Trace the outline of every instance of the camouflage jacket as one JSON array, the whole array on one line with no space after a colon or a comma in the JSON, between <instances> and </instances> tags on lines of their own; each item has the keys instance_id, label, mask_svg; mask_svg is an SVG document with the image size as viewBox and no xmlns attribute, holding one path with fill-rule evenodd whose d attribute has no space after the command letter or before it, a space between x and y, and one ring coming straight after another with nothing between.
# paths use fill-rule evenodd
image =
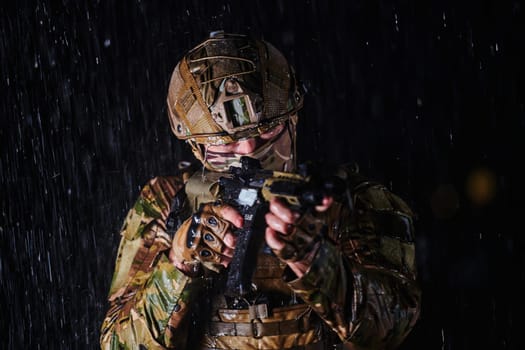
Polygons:
<instances>
[{"instance_id":1,"label":"camouflage jacket","mask_svg":"<svg viewBox=\"0 0 525 350\"><path fill-rule=\"evenodd\" d=\"M172 238L166 233L166 223L172 199L183 186L189 174L179 176L154 178L143 188L137 201L126 218L121 230L121 239L109 295L110 306L101 329L101 348L106 349L183 349L187 348L216 349L310 349L306 345L321 341L328 345L336 341L351 349L392 349L397 347L412 329L419 315L420 305L420 290L416 283L413 220L413 213L403 201L380 184L369 182L357 175L351 187L351 203L337 202L323 215L328 225L328 232L308 272L298 280L276 257L267 254L259 258L254 280L259 289L269 295L280 295L281 305L270 305L273 320L257 317L265 337L256 336L257 330L247 310L233 310L223 296L218 295L209 276L194 278L186 276L172 265L167 258ZM309 327L296 327L291 323L310 313ZM265 322L276 321L284 335L278 337ZM211 299L212 307L203 308L203 301ZM244 334L243 325L248 327L253 334ZM196 342L195 334L201 335L198 346ZM249 312L259 312L257 307L252 307ZM213 334L213 326L220 330Z\"/></svg>"}]
</instances>

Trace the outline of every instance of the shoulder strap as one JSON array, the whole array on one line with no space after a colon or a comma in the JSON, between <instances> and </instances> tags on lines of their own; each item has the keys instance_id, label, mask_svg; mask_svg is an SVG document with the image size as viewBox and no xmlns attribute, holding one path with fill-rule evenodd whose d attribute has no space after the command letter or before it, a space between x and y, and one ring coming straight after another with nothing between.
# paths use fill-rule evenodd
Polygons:
<instances>
[{"instance_id":1,"label":"shoulder strap","mask_svg":"<svg viewBox=\"0 0 525 350\"><path fill-rule=\"evenodd\" d=\"M186 162L182 165L178 164L182 173L182 177L185 185L176 193L171 202L170 211L166 220L166 231L172 239L175 233L182 224L191 214L192 209L190 205L192 195L190 190L188 196L188 191L191 187L191 180L197 172L197 164Z\"/></svg>"},{"instance_id":2,"label":"shoulder strap","mask_svg":"<svg viewBox=\"0 0 525 350\"><path fill-rule=\"evenodd\" d=\"M188 210L185 210L187 206L187 196L186 191L184 186L177 192L172 201L169 214L166 220L166 230L169 235L172 239L175 233L182 224L189 216Z\"/></svg>"},{"instance_id":3,"label":"shoulder strap","mask_svg":"<svg viewBox=\"0 0 525 350\"><path fill-rule=\"evenodd\" d=\"M188 180L186 183L185 189L188 199L190 210L197 211L201 203L207 203L216 201L219 190L219 186L218 181L221 176L224 176L224 173L219 173L207 171L202 172L196 171Z\"/></svg>"}]
</instances>

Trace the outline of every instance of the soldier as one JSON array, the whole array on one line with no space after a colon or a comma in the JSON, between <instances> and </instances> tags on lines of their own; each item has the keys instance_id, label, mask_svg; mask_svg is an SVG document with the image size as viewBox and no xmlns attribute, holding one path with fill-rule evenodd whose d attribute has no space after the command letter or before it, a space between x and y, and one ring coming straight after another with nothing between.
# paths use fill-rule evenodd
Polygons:
<instances>
[{"instance_id":1,"label":"soldier","mask_svg":"<svg viewBox=\"0 0 525 350\"><path fill-rule=\"evenodd\" d=\"M186 54L174 69L167 98L169 118L172 130L178 138L187 141L204 169L184 168L174 177L156 177L146 185L125 220L109 297L110 306L101 329L101 347L107 349L393 349L402 342L414 325L419 315L420 291L416 283L413 225L413 213L404 202L381 185L367 180L351 168L340 167L347 186L346 196L326 196L314 209L301 214L282 201L272 198L265 218L265 247L259 252L250 292L242 297L225 296L222 283L236 246L236 229L242 228L244 218L233 206L214 200L209 179L238 164L241 155L258 159L264 169L293 172L295 168L295 147L297 112L301 108L303 98L291 68L281 53L265 41L218 32Z\"/></svg>"}]
</instances>

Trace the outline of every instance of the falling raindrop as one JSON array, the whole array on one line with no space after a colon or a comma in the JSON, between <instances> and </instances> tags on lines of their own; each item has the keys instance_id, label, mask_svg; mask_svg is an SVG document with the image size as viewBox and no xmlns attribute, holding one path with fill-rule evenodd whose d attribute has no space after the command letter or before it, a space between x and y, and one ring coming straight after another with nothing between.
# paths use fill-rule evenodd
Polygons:
<instances>
[{"instance_id":1,"label":"falling raindrop","mask_svg":"<svg viewBox=\"0 0 525 350\"><path fill-rule=\"evenodd\" d=\"M287 54L308 90L298 126L301 160L329 158L342 162L359 161L364 175L374 175L406 198L418 214L419 236L427 239L422 263L425 311L415 341L441 343L441 348L484 348L471 345L476 336L464 327L461 332L448 332L440 325L443 310L451 312L446 329L458 329L472 320L465 315L480 310L475 323L489 348L518 348L520 343L508 335L517 334L519 314L510 305L522 296L510 288L497 295L496 288L481 288L474 298L447 282L454 263L477 249L487 260L494 286L523 279L522 238L510 227L520 219L522 171L518 168L522 155L525 117L520 79L525 71L520 61L523 29L522 6L516 0L509 7L494 1L489 8L458 3L431 2L428 7L386 3L342 2L335 9L320 1L293 2L223 1L205 3L183 0L168 2L41 2L3 7L0 16L0 81L3 85L2 122L0 129L0 180L2 184L0 227L0 289L8 307L0 305L2 332L1 349L95 348L98 340L100 324L107 307L106 299L118 246L120 225L149 176L172 174L180 160L192 160L191 151L171 137L165 98L172 68L182 53L213 30L223 29L263 37ZM489 292L495 300L493 311L483 304ZM436 330L438 337L420 340ZM480 325L494 325L487 331Z\"/></svg>"}]
</instances>

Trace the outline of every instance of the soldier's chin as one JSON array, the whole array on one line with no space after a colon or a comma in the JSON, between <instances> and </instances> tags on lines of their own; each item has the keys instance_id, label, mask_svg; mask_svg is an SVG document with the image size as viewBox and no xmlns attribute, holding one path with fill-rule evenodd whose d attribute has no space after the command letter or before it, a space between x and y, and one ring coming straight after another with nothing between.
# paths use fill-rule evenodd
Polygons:
<instances>
[{"instance_id":1,"label":"soldier's chin","mask_svg":"<svg viewBox=\"0 0 525 350\"><path fill-rule=\"evenodd\" d=\"M214 164L208 161L207 161L202 165L204 165L206 169L215 172L227 172L229 171L231 166L241 167L239 166L241 166L240 162L234 162L230 164Z\"/></svg>"},{"instance_id":2,"label":"soldier's chin","mask_svg":"<svg viewBox=\"0 0 525 350\"><path fill-rule=\"evenodd\" d=\"M282 155L278 152L274 150L273 152L263 159L258 159L261 163L261 167L266 170L280 171L291 172L294 170L294 163L292 157L290 156L287 157ZM241 167L240 158L224 162L217 162L206 160L204 163L204 165L208 170L216 172L228 172L232 166L235 167Z\"/></svg>"}]
</instances>

